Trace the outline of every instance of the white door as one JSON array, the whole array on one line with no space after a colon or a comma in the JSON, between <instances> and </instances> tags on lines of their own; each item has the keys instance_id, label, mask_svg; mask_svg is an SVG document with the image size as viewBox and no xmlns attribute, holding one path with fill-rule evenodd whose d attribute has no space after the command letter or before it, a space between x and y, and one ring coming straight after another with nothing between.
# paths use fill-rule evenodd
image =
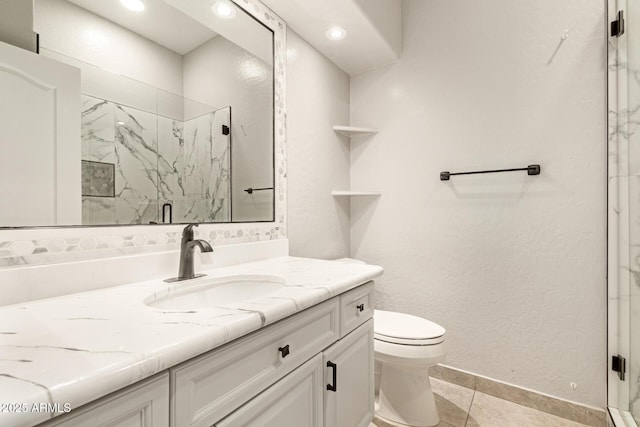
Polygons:
<instances>
[{"instance_id":1,"label":"white door","mask_svg":"<svg viewBox=\"0 0 640 427\"><path fill-rule=\"evenodd\" d=\"M325 427L367 427L374 416L374 365L373 318L365 323L343 338L324 352L325 380L327 386L324 393L325 417Z\"/></svg>"},{"instance_id":2,"label":"white door","mask_svg":"<svg viewBox=\"0 0 640 427\"><path fill-rule=\"evenodd\" d=\"M14 46L0 42L0 115L2 122L0 128L0 169L4 178L0 183L0 226L44 226L81 224L81 156L80 133L80 71L76 68L66 65Z\"/></svg>"},{"instance_id":3,"label":"white door","mask_svg":"<svg viewBox=\"0 0 640 427\"><path fill-rule=\"evenodd\" d=\"M270 387L217 424L217 427L323 427L322 392L322 357L320 353Z\"/></svg>"}]
</instances>

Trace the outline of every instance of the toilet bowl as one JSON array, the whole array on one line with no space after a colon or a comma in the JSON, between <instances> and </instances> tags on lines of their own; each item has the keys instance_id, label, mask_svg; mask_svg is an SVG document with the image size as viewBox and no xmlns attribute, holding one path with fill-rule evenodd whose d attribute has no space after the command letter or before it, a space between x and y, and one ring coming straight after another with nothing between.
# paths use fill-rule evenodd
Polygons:
<instances>
[{"instance_id":1,"label":"toilet bowl","mask_svg":"<svg viewBox=\"0 0 640 427\"><path fill-rule=\"evenodd\" d=\"M423 318L401 313L375 310L374 317L375 378L376 416L384 420L405 425L419 427L435 426L440 422L428 374L428 368L442 361L445 355L445 329L439 325Z\"/></svg>"}]
</instances>

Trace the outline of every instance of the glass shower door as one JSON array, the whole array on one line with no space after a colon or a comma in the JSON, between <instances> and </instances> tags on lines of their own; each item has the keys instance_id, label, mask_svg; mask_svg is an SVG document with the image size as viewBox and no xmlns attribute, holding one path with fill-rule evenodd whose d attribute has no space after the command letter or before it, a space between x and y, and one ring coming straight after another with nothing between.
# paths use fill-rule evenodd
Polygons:
<instances>
[{"instance_id":1,"label":"glass shower door","mask_svg":"<svg viewBox=\"0 0 640 427\"><path fill-rule=\"evenodd\" d=\"M640 6L639 2L631 0L608 0L608 23L618 21L617 35L615 25L608 28L608 102L609 106L608 167L608 320L609 326L608 341L608 403L617 426L636 426L640 421L640 23ZM623 366L617 372L612 369L616 362Z\"/></svg>"}]
</instances>

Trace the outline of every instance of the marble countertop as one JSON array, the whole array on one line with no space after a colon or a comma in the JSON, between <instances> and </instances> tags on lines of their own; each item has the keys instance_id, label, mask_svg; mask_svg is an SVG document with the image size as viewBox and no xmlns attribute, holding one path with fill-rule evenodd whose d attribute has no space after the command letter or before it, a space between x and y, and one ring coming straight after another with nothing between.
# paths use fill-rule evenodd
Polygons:
<instances>
[{"instance_id":1,"label":"marble countertop","mask_svg":"<svg viewBox=\"0 0 640 427\"><path fill-rule=\"evenodd\" d=\"M235 275L256 274L277 276L285 280L282 289L266 297L214 307L174 310L152 308L144 304L144 300L173 286L158 280L137 283L4 307L0 307L0 406L0 426L31 426L51 418L51 413L30 411L33 404L50 403L61 407L68 403L73 409L113 392L337 295L382 274L383 268L371 265L288 257L281 257L262 261L202 271L208 275L205 279ZM17 413L5 404L18 404L27 409L27 413Z\"/></svg>"}]
</instances>

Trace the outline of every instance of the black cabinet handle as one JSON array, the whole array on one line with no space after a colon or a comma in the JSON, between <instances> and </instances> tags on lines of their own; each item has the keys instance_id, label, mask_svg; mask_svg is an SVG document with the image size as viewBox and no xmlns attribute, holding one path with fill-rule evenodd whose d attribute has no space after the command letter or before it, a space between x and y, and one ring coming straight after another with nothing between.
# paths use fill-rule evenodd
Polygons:
<instances>
[{"instance_id":1,"label":"black cabinet handle","mask_svg":"<svg viewBox=\"0 0 640 427\"><path fill-rule=\"evenodd\" d=\"M364 304L361 304L356 307L360 312L363 312L365 308Z\"/></svg>"},{"instance_id":2,"label":"black cabinet handle","mask_svg":"<svg viewBox=\"0 0 640 427\"><path fill-rule=\"evenodd\" d=\"M281 357L284 358L288 355L290 354L290 352L289 345L285 345L284 347L279 347L278 350L281 354Z\"/></svg>"},{"instance_id":3,"label":"black cabinet handle","mask_svg":"<svg viewBox=\"0 0 640 427\"><path fill-rule=\"evenodd\" d=\"M333 372L332 380L333 384L327 384L326 389L330 391L336 392L337 390L337 366L336 364L329 361L328 360L327 365L328 368L332 368Z\"/></svg>"}]
</instances>

